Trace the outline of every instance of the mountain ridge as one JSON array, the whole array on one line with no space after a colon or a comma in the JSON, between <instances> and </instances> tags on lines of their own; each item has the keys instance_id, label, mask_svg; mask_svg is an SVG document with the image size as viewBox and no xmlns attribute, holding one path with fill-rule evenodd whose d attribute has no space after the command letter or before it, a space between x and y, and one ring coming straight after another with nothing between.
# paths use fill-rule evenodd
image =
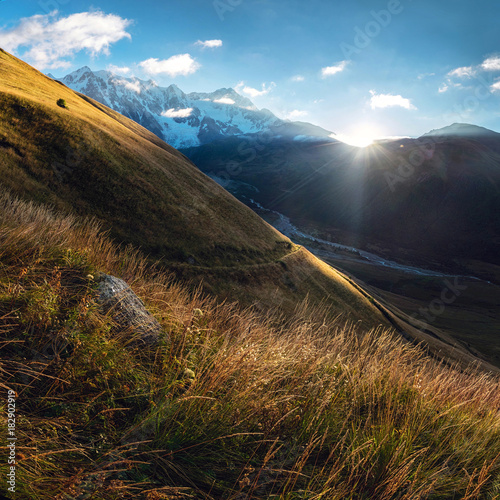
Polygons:
<instances>
[{"instance_id":1,"label":"mountain ridge","mask_svg":"<svg viewBox=\"0 0 500 500\"><path fill-rule=\"evenodd\" d=\"M479 136L483 137L485 136L500 137L500 134L490 129L477 125L466 123L459 123L457 122L450 125L438 129L434 129L420 136L423 138L434 136L452 136L467 137L471 138Z\"/></svg>"},{"instance_id":2,"label":"mountain ridge","mask_svg":"<svg viewBox=\"0 0 500 500\"><path fill-rule=\"evenodd\" d=\"M176 148L194 147L211 142L220 138L260 133L269 133L273 135L318 137L327 140L333 136L331 132L314 125L303 122L292 122L278 118L268 109L259 109L247 98L240 95L234 88L223 88L210 92L198 92L184 93L177 85L172 84L167 87L161 87L152 80L145 81L135 77L123 77L106 70L92 71L87 65L58 80L69 87L90 97L139 123Z\"/></svg>"}]
</instances>

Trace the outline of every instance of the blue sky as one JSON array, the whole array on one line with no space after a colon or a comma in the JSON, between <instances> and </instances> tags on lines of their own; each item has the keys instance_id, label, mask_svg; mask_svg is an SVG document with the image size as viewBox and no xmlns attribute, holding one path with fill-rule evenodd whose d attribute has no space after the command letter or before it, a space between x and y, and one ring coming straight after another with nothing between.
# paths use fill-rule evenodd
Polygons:
<instances>
[{"instance_id":1,"label":"blue sky","mask_svg":"<svg viewBox=\"0 0 500 500\"><path fill-rule=\"evenodd\" d=\"M96 70L113 68L126 76L153 79L161 85L175 83L185 91L212 91L221 87L234 87L261 108L268 108L280 117L315 123L353 142L384 136L416 136L457 121L473 123L500 131L500 3L495 0L339 0L334 2L330 0L98 0L94 2L70 0L5 0L0 3L0 46L46 72L62 76L84 65Z\"/></svg>"}]
</instances>

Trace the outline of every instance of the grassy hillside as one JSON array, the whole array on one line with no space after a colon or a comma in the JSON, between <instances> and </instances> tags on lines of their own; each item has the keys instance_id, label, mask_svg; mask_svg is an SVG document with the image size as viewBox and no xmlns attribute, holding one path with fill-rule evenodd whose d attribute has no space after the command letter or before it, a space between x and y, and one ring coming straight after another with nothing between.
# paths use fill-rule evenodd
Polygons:
<instances>
[{"instance_id":1,"label":"grassy hillside","mask_svg":"<svg viewBox=\"0 0 500 500\"><path fill-rule=\"evenodd\" d=\"M500 498L500 407L499 378L469 368L445 367L382 329L364 333L349 325L324 319L324 311L302 305L285 321L191 293L153 268L130 247L126 250L115 247L93 222L62 215L4 194L0 195L0 382L3 391L16 391L16 498L29 500L89 498L101 500L132 499L327 499L337 500L491 499ZM95 277L101 271L126 279L161 324L170 339L148 349L132 344L128 333L114 329L111 317L102 313L96 303ZM0 399L2 435L7 436L6 397ZM6 478L7 460L0 461L0 474Z\"/></svg>"},{"instance_id":2,"label":"grassy hillside","mask_svg":"<svg viewBox=\"0 0 500 500\"><path fill-rule=\"evenodd\" d=\"M49 204L64 212L96 217L115 240L133 245L181 277L199 283L222 299L238 299L245 304L257 303L261 307L271 308L278 305L291 312L297 302L309 296L312 301L330 303L334 315L344 313L354 319L362 319L369 327L387 323L379 311L342 277L300 249L202 173L181 154L134 122L52 80L6 52L0 51L0 182L12 192L26 199ZM66 102L66 108L56 104L61 98Z\"/></svg>"},{"instance_id":3,"label":"grassy hillside","mask_svg":"<svg viewBox=\"0 0 500 500\"><path fill-rule=\"evenodd\" d=\"M39 201L52 203L57 207L99 217L107 222L113 237L136 244L151 254L173 260L193 259L201 264L227 263L232 261L257 262L286 254L291 246L289 241L259 219L194 168L186 158L135 123L53 81L7 53L0 52L0 146L2 183L12 191ZM65 99L68 108L57 107L57 99Z\"/></svg>"}]
</instances>

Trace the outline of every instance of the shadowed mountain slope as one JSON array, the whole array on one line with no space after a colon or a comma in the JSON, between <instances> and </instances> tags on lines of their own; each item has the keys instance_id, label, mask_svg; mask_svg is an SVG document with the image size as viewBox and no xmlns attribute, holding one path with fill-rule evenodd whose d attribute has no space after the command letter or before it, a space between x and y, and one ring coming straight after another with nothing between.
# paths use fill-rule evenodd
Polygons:
<instances>
[{"instance_id":1,"label":"shadowed mountain slope","mask_svg":"<svg viewBox=\"0 0 500 500\"><path fill-rule=\"evenodd\" d=\"M377 143L362 150L338 143L303 143L295 141L273 140L260 147L257 138L244 140L230 139L184 151L206 174L225 179L228 189L244 201L254 200L266 208L281 212L302 228L314 230L321 237L360 248L384 252L389 256L424 265L449 265L453 259L474 259L495 264L500 262L500 135L493 132L470 135L448 134L446 130L426 137ZM472 127L457 127L463 132L471 131Z\"/></svg>"}]
</instances>

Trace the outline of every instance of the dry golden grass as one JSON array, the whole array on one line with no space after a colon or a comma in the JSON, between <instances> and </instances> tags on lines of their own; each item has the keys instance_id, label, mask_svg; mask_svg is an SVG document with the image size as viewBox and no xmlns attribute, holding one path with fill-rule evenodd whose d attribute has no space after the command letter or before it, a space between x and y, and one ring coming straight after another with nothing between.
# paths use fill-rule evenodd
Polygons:
<instances>
[{"instance_id":1,"label":"dry golden grass","mask_svg":"<svg viewBox=\"0 0 500 500\"><path fill-rule=\"evenodd\" d=\"M427 357L421 349L405 344L382 328L363 333L352 325L325 319L325 312L302 303L291 316L265 315L189 291L152 267L132 247L117 249L93 221L82 221L3 194L0 199L0 384L17 392L17 498L42 499L194 498L213 499L500 499L500 403L499 378L471 367L448 367ZM103 316L95 305L94 276L99 270L125 278L162 324L170 339L149 350L132 347L128 332L114 332L109 317ZM0 433L6 434L5 416ZM5 461L0 466L5 478Z\"/></svg>"}]
</instances>

